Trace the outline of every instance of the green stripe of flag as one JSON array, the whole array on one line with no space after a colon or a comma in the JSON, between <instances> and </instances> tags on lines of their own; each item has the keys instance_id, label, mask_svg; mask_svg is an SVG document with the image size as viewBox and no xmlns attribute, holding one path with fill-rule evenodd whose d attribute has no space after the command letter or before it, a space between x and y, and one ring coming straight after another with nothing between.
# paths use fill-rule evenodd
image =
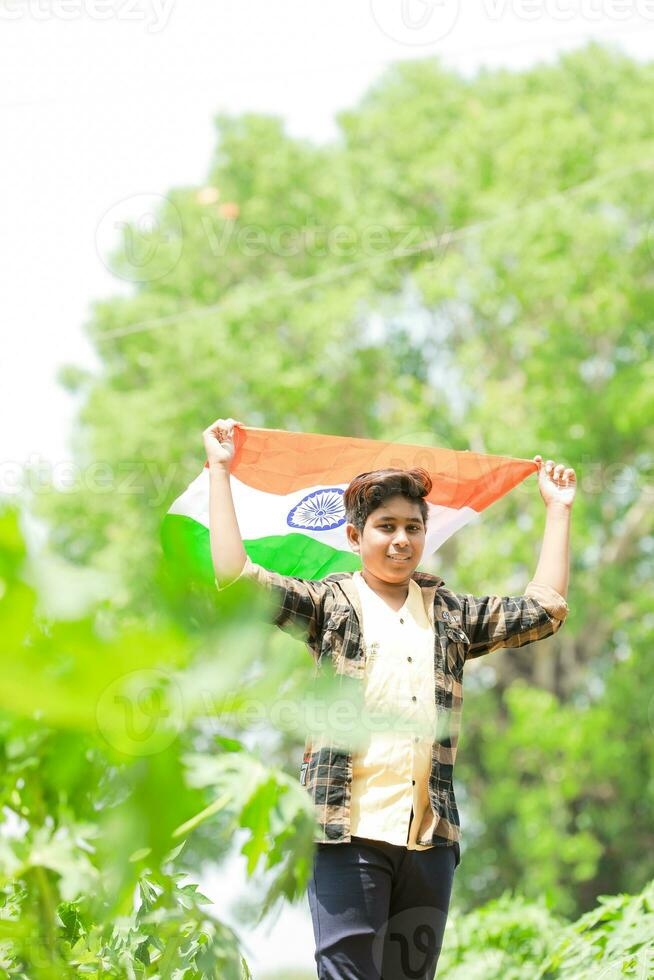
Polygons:
<instances>
[{"instance_id":1,"label":"green stripe of flag","mask_svg":"<svg viewBox=\"0 0 654 980\"><path fill-rule=\"evenodd\" d=\"M300 533L290 533L285 535L268 536L244 541L244 547L251 560L267 568L273 568L281 574L307 578L320 579L333 572L357 570L361 568L360 558L356 554L339 550ZM209 531L205 526L186 516L168 513L162 522L161 537L164 554L178 572L185 573L197 580L214 585L214 572L211 557Z\"/></svg>"}]
</instances>

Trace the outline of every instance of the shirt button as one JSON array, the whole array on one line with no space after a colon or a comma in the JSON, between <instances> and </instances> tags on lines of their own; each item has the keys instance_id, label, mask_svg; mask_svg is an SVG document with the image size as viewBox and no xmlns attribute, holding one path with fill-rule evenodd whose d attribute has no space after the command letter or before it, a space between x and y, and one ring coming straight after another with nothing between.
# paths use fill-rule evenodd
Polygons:
<instances>
[{"instance_id":1,"label":"shirt button","mask_svg":"<svg viewBox=\"0 0 654 980\"><path fill-rule=\"evenodd\" d=\"M415 785L415 780L412 780L412 785Z\"/></svg>"},{"instance_id":2,"label":"shirt button","mask_svg":"<svg viewBox=\"0 0 654 980\"><path fill-rule=\"evenodd\" d=\"M416 696L412 696L412 701L415 702L416 702L417 698Z\"/></svg>"},{"instance_id":3,"label":"shirt button","mask_svg":"<svg viewBox=\"0 0 654 980\"><path fill-rule=\"evenodd\" d=\"M403 624L404 624L404 619L402 618L400 618L400 623Z\"/></svg>"},{"instance_id":4,"label":"shirt button","mask_svg":"<svg viewBox=\"0 0 654 980\"><path fill-rule=\"evenodd\" d=\"M414 741L415 743L419 742L419 737L414 737Z\"/></svg>"},{"instance_id":5,"label":"shirt button","mask_svg":"<svg viewBox=\"0 0 654 980\"><path fill-rule=\"evenodd\" d=\"M407 657L408 662L412 662L412 657L410 656Z\"/></svg>"}]
</instances>

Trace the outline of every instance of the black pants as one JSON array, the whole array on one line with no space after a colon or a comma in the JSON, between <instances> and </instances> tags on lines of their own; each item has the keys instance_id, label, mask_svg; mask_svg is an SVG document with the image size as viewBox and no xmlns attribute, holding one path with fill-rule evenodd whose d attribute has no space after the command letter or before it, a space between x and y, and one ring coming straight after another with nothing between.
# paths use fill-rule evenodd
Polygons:
<instances>
[{"instance_id":1,"label":"black pants","mask_svg":"<svg viewBox=\"0 0 654 980\"><path fill-rule=\"evenodd\" d=\"M316 947L315 956L319 980L433 980L440 951L447 918L455 868L460 864L460 844L434 847L424 851L410 850L403 846L353 836L349 843L316 843L314 852L313 871L307 887Z\"/></svg>"}]
</instances>

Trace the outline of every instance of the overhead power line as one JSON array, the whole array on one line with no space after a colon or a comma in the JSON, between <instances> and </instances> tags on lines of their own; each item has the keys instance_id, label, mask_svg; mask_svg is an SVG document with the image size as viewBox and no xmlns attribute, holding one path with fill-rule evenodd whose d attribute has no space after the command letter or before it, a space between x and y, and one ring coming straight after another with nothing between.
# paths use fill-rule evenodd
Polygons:
<instances>
[{"instance_id":1,"label":"overhead power line","mask_svg":"<svg viewBox=\"0 0 654 980\"><path fill-rule=\"evenodd\" d=\"M562 201L574 195L654 165L654 157L646 160L616 168L572 186L503 212L498 215L427 238L411 246L392 249L378 256L345 264L324 272L260 290L245 301L246 308L277 296L293 294L314 286L335 281L361 269L388 262L460 241L492 226L548 204ZM103 341L158 329L173 325L186 319L213 315L229 305L229 300L223 300L215 304L194 307L168 315L127 325L100 334L94 339Z\"/></svg>"}]
</instances>

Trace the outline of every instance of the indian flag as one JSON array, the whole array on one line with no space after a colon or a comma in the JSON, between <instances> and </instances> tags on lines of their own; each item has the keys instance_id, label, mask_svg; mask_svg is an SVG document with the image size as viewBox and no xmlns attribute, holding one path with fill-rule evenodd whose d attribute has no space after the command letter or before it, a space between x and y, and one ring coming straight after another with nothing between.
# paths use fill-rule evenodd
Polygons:
<instances>
[{"instance_id":1,"label":"indian flag","mask_svg":"<svg viewBox=\"0 0 654 980\"><path fill-rule=\"evenodd\" d=\"M229 474L237 517L246 552L254 562L281 574L317 579L338 571L352 571L361 567L360 558L350 551L345 532L346 523L343 494L350 481L361 473L388 468L409 469L419 466L429 471L434 486L427 500L429 512L423 561L429 558L455 531L477 518L483 510L537 470L537 463L524 459L384 441L249 427L238 425L234 429L235 452ZM214 583L209 536L209 473L207 465L172 505L162 523L162 543L166 557L189 575Z\"/></svg>"}]
</instances>

